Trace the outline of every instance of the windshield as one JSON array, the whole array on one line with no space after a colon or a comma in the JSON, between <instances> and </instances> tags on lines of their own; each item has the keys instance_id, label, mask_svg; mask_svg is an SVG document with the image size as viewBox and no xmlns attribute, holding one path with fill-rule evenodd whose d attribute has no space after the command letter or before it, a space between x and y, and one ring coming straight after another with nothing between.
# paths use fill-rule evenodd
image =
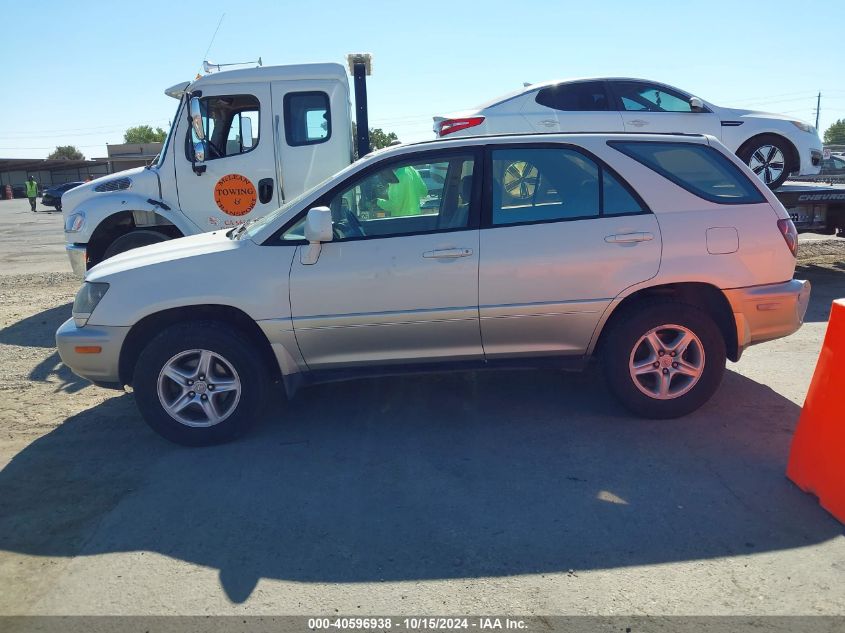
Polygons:
<instances>
[{"instance_id":1,"label":"windshield","mask_svg":"<svg viewBox=\"0 0 845 633\"><path fill-rule=\"evenodd\" d=\"M185 100L184 94L178 101L176 113L164 141L160 152L150 166L158 167L158 166L162 165L179 120L182 107Z\"/></svg>"}]
</instances>

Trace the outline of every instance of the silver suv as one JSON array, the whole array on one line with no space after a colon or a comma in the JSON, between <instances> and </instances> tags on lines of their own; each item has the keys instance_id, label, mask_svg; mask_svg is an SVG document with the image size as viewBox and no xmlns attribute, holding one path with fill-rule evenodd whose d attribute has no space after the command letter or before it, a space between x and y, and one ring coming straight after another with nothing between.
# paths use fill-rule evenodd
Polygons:
<instances>
[{"instance_id":1,"label":"silver suv","mask_svg":"<svg viewBox=\"0 0 845 633\"><path fill-rule=\"evenodd\" d=\"M225 441L244 432L255 419L270 383L280 383L289 395L307 383L385 372L525 366L577 370L594 357L600 358L609 389L633 413L652 418L673 418L696 410L717 390L727 359L737 360L747 346L790 334L800 327L809 300L809 282L793 280L797 234L783 207L747 167L713 137L621 133L461 138L394 147L372 154L251 225L136 249L108 260L90 270L74 304L73 315L56 333L61 359L79 375L108 386L132 385L141 414L156 431L176 442L195 445ZM442 185L432 191L421 174L442 173Z\"/></svg>"}]
</instances>

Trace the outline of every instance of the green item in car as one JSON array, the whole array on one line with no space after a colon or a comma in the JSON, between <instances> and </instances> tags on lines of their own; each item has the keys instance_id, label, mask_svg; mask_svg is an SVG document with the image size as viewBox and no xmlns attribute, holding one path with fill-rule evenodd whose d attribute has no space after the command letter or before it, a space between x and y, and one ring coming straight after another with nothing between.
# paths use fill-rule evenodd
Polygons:
<instances>
[{"instance_id":1,"label":"green item in car","mask_svg":"<svg viewBox=\"0 0 845 633\"><path fill-rule=\"evenodd\" d=\"M421 215L421 200L428 195L427 187L416 169L410 165L393 170L398 182L389 184L386 199L381 198L377 200L378 206L393 217Z\"/></svg>"}]
</instances>

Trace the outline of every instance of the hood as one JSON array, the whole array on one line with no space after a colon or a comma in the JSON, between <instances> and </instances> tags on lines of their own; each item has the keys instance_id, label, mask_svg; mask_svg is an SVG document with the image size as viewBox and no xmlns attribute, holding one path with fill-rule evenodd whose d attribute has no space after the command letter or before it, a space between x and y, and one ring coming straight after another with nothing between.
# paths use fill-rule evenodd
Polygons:
<instances>
[{"instance_id":1,"label":"hood","mask_svg":"<svg viewBox=\"0 0 845 633\"><path fill-rule=\"evenodd\" d=\"M128 191L146 197L159 198L159 187L157 171L153 168L137 167L98 178L74 188L64 193L62 199L65 216L74 211L78 205L94 196L106 195L115 191Z\"/></svg>"},{"instance_id":2,"label":"hood","mask_svg":"<svg viewBox=\"0 0 845 633\"><path fill-rule=\"evenodd\" d=\"M798 121L807 123L796 117L762 111L732 108L717 106L707 103L708 106L723 119L737 119L748 118L772 120L787 122Z\"/></svg>"},{"instance_id":3,"label":"hood","mask_svg":"<svg viewBox=\"0 0 845 633\"><path fill-rule=\"evenodd\" d=\"M249 239L231 240L224 231L216 231L167 241L131 250L108 259L93 267L86 275L86 281L109 281L113 276L155 266L162 267L154 273L165 276L168 262L189 260L238 249L249 245L255 246Z\"/></svg>"}]
</instances>

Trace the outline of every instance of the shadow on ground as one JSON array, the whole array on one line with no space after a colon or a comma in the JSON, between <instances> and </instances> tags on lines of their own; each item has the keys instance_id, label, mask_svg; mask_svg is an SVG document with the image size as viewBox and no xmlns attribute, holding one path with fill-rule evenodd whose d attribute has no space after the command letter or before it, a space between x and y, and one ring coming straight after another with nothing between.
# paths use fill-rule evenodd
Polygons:
<instances>
[{"instance_id":1,"label":"shadow on ground","mask_svg":"<svg viewBox=\"0 0 845 633\"><path fill-rule=\"evenodd\" d=\"M845 297L845 263L828 264L824 266L810 263L797 265L794 277L798 279L808 279L812 285L811 299L805 318L805 322L826 322L829 318L832 301Z\"/></svg>"},{"instance_id":2,"label":"shadow on ground","mask_svg":"<svg viewBox=\"0 0 845 633\"><path fill-rule=\"evenodd\" d=\"M617 408L594 373L573 376L529 371L435 375L353 381L307 388L290 404L277 403L250 436L236 443L207 449L182 449L159 439L143 426L130 395L122 395L73 417L20 452L0 474L0 549L37 555L66 557L144 550L219 569L221 586L232 601L245 602L261 578L316 582L362 582L494 576L593 569L711 558L794 548L824 541L842 533L842 528L783 476L789 441L800 408L766 387L730 371L715 399L696 414L679 421L656 422L633 419Z\"/></svg>"},{"instance_id":3,"label":"shadow on ground","mask_svg":"<svg viewBox=\"0 0 845 633\"><path fill-rule=\"evenodd\" d=\"M31 347L55 348L55 332L64 321L71 317L72 309L72 302L48 309L23 319L7 327L0 330L0 344Z\"/></svg>"}]
</instances>

